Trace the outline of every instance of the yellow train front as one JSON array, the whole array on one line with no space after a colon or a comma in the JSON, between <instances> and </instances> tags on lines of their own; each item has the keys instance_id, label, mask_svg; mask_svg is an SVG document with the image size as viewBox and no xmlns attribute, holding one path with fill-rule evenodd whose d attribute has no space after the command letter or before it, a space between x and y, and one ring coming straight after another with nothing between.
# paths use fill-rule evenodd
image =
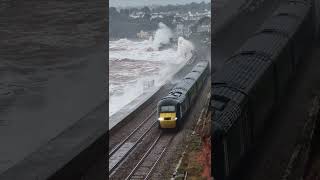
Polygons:
<instances>
[{"instance_id":1,"label":"yellow train front","mask_svg":"<svg viewBox=\"0 0 320 180\"><path fill-rule=\"evenodd\" d=\"M158 114L159 128L164 129L179 129L181 124L181 117L179 109L178 103L174 98L166 97L167 98L163 98L158 104Z\"/></svg>"}]
</instances>

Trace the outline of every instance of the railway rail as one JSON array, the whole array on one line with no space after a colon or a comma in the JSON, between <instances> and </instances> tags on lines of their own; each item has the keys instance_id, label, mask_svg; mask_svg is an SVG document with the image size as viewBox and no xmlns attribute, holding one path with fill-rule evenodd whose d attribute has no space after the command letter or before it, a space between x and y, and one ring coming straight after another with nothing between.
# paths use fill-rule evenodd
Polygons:
<instances>
[{"instance_id":1,"label":"railway rail","mask_svg":"<svg viewBox=\"0 0 320 180\"><path fill-rule=\"evenodd\" d=\"M170 131L164 130L159 130L156 125L158 121L151 119L155 117L156 110L152 110L152 111L145 119L140 122L138 126L133 129L125 138L122 138L121 142L109 149L109 179L149 179L153 176L153 172L157 169L157 166L165 156L166 151L168 150L171 143L176 134Z\"/></svg>"},{"instance_id":2,"label":"railway rail","mask_svg":"<svg viewBox=\"0 0 320 180\"><path fill-rule=\"evenodd\" d=\"M174 135L170 134L166 134L162 132L160 132L158 136L155 140L154 142L145 153L130 173L126 178L126 180L133 179L141 179L145 180L149 178L153 171L155 167L161 159L162 158L174 136Z\"/></svg>"},{"instance_id":3,"label":"railway rail","mask_svg":"<svg viewBox=\"0 0 320 180\"><path fill-rule=\"evenodd\" d=\"M111 152L109 148L110 153L109 151L109 157L113 155L128 139L138 132L138 130L139 130L145 125L146 121L150 119L152 116L153 115L156 113L156 109L152 111L138 126L125 138L118 144L114 147L111 148Z\"/></svg>"},{"instance_id":4,"label":"railway rail","mask_svg":"<svg viewBox=\"0 0 320 180\"><path fill-rule=\"evenodd\" d=\"M156 109L150 113L132 132L117 145L109 152L109 178L113 174L115 170L125 159L134 149L141 141L151 130L151 129L155 127L157 120L153 121L149 119L156 113Z\"/></svg>"},{"instance_id":5,"label":"railway rail","mask_svg":"<svg viewBox=\"0 0 320 180\"><path fill-rule=\"evenodd\" d=\"M147 109L142 109L142 111L138 111L134 116L130 117L131 120L126 124L121 125L120 127L113 132L112 143L108 146L109 164L108 171L109 179L145 179L150 178L154 169L166 152L168 146L175 135L167 131L163 132L157 128L158 119L156 118L158 97L148 105ZM194 67L194 65L198 61L192 61L191 64L186 65L187 68L175 75L174 79L180 79L190 72ZM164 93L166 95L168 91L175 83L173 84L168 84L168 86L163 93L159 94L159 97L163 97Z\"/></svg>"},{"instance_id":6,"label":"railway rail","mask_svg":"<svg viewBox=\"0 0 320 180\"><path fill-rule=\"evenodd\" d=\"M152 101L148 102L146 102L147 106L144 108L137 108L137 111L132 112L133 116L128 116L129 118L125 117L122 121L124 123L119 123L117 126L112 129L109 130L109 144L108 151L110 152L119 144L121 140L126 138L129 131L130 131L135 128L137 124L141 125L142 118L143 119L145 119L146 115L150 114L150 112L156 109L158 101L171 90L175 83L171 83L178 80L185 76L198 61L199 60L192 60L192 64L187 64L181 69L172 77L171 81L162 86L158 92L152 97ZM203 55L203 53L196 53L195 57L197 57L197 59L201 59ZM201 50L196 50L199 51Z\"/></svg>"}]
</instances>

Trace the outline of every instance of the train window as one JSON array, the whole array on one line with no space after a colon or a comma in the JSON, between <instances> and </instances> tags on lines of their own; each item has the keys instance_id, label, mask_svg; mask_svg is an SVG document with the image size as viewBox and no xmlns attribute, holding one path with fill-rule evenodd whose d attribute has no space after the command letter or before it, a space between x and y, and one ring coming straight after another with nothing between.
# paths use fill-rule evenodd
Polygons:
<instances>
[{"instance_id":1,"label":"train window","mask_svg":"<svg viewBox=\"0 0 320 180\"><path fill-rule=\"evenodd\" d=\"M175 106L161 106L161 110L160 108L161 112L175 112Z\"/></svg>"}]
</instances>

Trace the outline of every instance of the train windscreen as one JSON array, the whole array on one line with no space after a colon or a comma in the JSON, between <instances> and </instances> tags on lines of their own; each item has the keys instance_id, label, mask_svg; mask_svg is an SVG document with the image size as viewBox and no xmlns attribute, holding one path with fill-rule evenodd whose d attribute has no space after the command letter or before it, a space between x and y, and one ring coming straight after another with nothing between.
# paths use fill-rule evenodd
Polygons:
<instances>
[{"instance_id":1,"label":"train windscreen","mask_svg":"<svg viewBox=\"0 0 320 180\"><path fill-rule=\"evenodd\" d=\"M160 110L162 111L160 112L175 112L175 106L161 106Z\"/></svg>"}]
</instances>

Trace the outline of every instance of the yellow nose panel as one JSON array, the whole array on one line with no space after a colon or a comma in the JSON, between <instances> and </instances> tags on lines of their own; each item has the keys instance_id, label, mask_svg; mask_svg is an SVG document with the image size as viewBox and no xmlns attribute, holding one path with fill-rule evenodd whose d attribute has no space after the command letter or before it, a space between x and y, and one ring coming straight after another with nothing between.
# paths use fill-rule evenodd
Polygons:
<instances>
[{"instance_id":1,"label":"yellow nose panel","mask_svg":"<svg viewBox=\"0 0 320 180\"><path fill-rule=\"evenodd\" d=\"M160 123L160 127L163 128L175 128L176 126L176 122L175 117L176 119L176 113L160 113L160 119L161 117Z\"/></svg>"},{"instance_id":2,"label":"yellow nose panel","mask_svg":"<svg viewBox=\"0 0 320 180\"><path fill-rule=\"evenodd\" d=\"M160 118L171 118L169 119L174 120L176 117L176 113L160 113Z\"/></svg>"}]
</instances>

